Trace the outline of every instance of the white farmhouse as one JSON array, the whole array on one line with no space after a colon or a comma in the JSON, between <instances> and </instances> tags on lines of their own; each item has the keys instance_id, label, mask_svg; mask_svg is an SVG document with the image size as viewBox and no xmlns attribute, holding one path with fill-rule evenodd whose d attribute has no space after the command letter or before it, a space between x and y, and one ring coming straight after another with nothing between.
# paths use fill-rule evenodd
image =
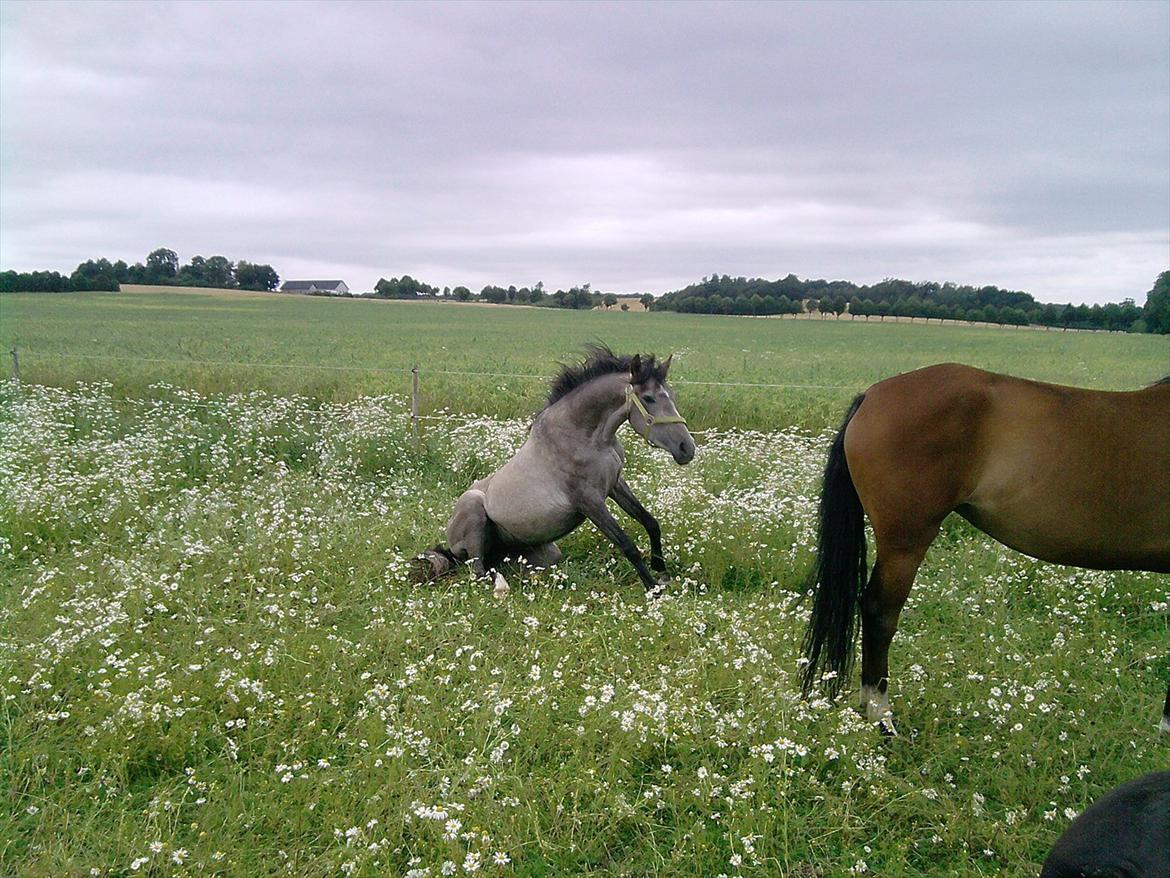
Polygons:
<instances>
[{"instance_id":1,"label":"white farmhouse","mask_svg":"<svg viewBox=\"0 0 1170 878\"><path fill-rule=\"evenodd\" d=\"M284 292L304 294L308 295L316 293L331 294L335 295L348 293L349 289L343 280L297 280L284 282L279 291Z\"/></svg>"}]
</instances>

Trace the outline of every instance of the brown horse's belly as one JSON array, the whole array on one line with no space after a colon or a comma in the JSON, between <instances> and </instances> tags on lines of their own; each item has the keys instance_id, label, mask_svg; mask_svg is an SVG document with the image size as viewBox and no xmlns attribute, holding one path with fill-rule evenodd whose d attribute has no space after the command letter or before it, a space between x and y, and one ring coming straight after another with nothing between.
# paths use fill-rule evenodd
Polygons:
<instances>
[{"instance_id":1,"label":"brown horse's belly","mask_svg":"<svg viewBox=\"0 0 1170 878\"><path fill-rule=\"evenodd\" d=\"M1087 521L1075 505L1038 507L1033 504L1024 515L1010 508L993 510L965 503L957 508L957 512L985 533L1013 549L1047 562L1105 570L1130 569L1170 572L1170 528L1165 529L1161 537L1141 537L1156 531L1131 520L1116 519L1112 527L1100 528L1100 521Z\"/></svg>"}]
</instances>

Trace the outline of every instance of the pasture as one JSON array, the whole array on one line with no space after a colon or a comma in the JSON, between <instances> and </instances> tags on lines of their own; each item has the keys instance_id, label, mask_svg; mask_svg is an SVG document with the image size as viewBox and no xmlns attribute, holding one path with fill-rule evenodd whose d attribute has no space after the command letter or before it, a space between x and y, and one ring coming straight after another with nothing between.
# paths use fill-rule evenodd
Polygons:
<instances>
[{"instance_id":1,"label":"pasture","mask_svg":"<svg viewBox=\"0 0 1170 878\"><path fill-rule=\"evenodd\" d=\"M809 605L792 601L811 559L820 475L829 439L852 395L882 376L949 359L1034 378L1104 388L1133 388L1170 372L1166 338L925 325L774 320L250 296L155 293L0 297L0 343L20 349L23 384L0 388L0 796L0 875L683 875L687 876L1034 875L1056 835L1104 789L1165 765L1170 743L1157 735L1170 637L1170 576L1057 568L1011 552L952 517L930 550L901 621L891 695L902 735L883 739L855 711L856 679L840 702L799 698L799 644ZM650 605L631 566L588 524L561 543L567 558L557 569L514 577L508 599L467 575L422 589L407 583L410 556L437 540L456 495L517 448L556 363L596 338L621 351L674 352L679 408L701 435L698 457L684 468L627 432L628 480L660 522L674 582L666 598ZM461 413L465 421L426 421L417 442L407 420L411 363L422 365L424 413ZM642 550L646 535L622 517Z\"/></svg>"},{"instance_id":2,"label":"pasture","mask_svg":"<svg viewBox=\"0 0 1170 878\"><path fill-rule=\"evenodd\" d=\"M951 360L1031 378L1105 389L1131 389L1170 372L1170 351L1165 337L836 320L737 319L663 313L575 312L514 306L321 298L250 293L227 295L192 290L163 293L40 295L7 295L0 299L0 346L19 350L23 378L30 382L65 386L78 380L110 382L114 395L152 396L151 385L162 382L208 394L254 390L333 401L410 391L409 367L417 363L422 371L423 410L447 409L506 417L529 417L544 397L544 383L559 359L571 358L587 341L602 339L617 351L675 352L676 381L802 385L786 389L690 385L684 393L689 419L702 426L769 430L793 425L816 430L838 422L853 393L896 372Z\"/></svg>"}]
</instances>

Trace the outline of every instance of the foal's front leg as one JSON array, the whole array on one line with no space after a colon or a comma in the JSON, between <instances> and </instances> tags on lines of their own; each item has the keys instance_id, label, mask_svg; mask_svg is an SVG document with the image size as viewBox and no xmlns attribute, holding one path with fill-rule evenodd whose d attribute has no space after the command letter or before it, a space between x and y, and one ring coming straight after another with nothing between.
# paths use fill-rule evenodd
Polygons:
<instances>
[{"instance_id":1,"label":"foal's front leg","mask_svg":"<svg viewBox=\"0 0 1170 878\"><path fill-rule=\"evenodd\" d=\"M603 498L599 503L591 505L583 510L587 518L597 526L600 531L616 545L633 565L641 578L648 593L656 594L660 588L647 567L641 553L606 506Z\"/></svg>"},{"instance_id":2,"label":"foal's front leg","mask_svg":"<svg viewBox=\"0 0 1170 878\"><path fill-rule=\"evenodd\" d=\"M657 573L666 573L666 567L662 550L660 525L657 520L640 502L624 479L619 478L609 496L629 515L644 527L649 537L651 546L651 568Z\"/></svg>"}]
</instances>

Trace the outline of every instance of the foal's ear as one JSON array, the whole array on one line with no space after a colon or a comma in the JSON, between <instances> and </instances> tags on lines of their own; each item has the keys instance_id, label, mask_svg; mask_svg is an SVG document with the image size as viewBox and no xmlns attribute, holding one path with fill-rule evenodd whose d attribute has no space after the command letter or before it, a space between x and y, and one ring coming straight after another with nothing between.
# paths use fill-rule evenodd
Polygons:
<instances>
[{"instance_id":1,"label":"foal's ear","mask_svg":"<svg viewBox=\"0 0 1170 878\"><path fill-rule=\"evenodd\" d=\"M673 356L671 353L662 364L661 370L664 380L669 371L669 370Z\"/></svg>"},{"instance_id":2,"label":"foal's ear","mask_svg":"<svg viewBox=\"0 0 1170 878\"><path fill-rule=\"evenodd\" d=\"M642 370L641 358L639 354L634 354L631 359L630 364L631 383L636 383Z\"/></svg>"}]
</instances>

